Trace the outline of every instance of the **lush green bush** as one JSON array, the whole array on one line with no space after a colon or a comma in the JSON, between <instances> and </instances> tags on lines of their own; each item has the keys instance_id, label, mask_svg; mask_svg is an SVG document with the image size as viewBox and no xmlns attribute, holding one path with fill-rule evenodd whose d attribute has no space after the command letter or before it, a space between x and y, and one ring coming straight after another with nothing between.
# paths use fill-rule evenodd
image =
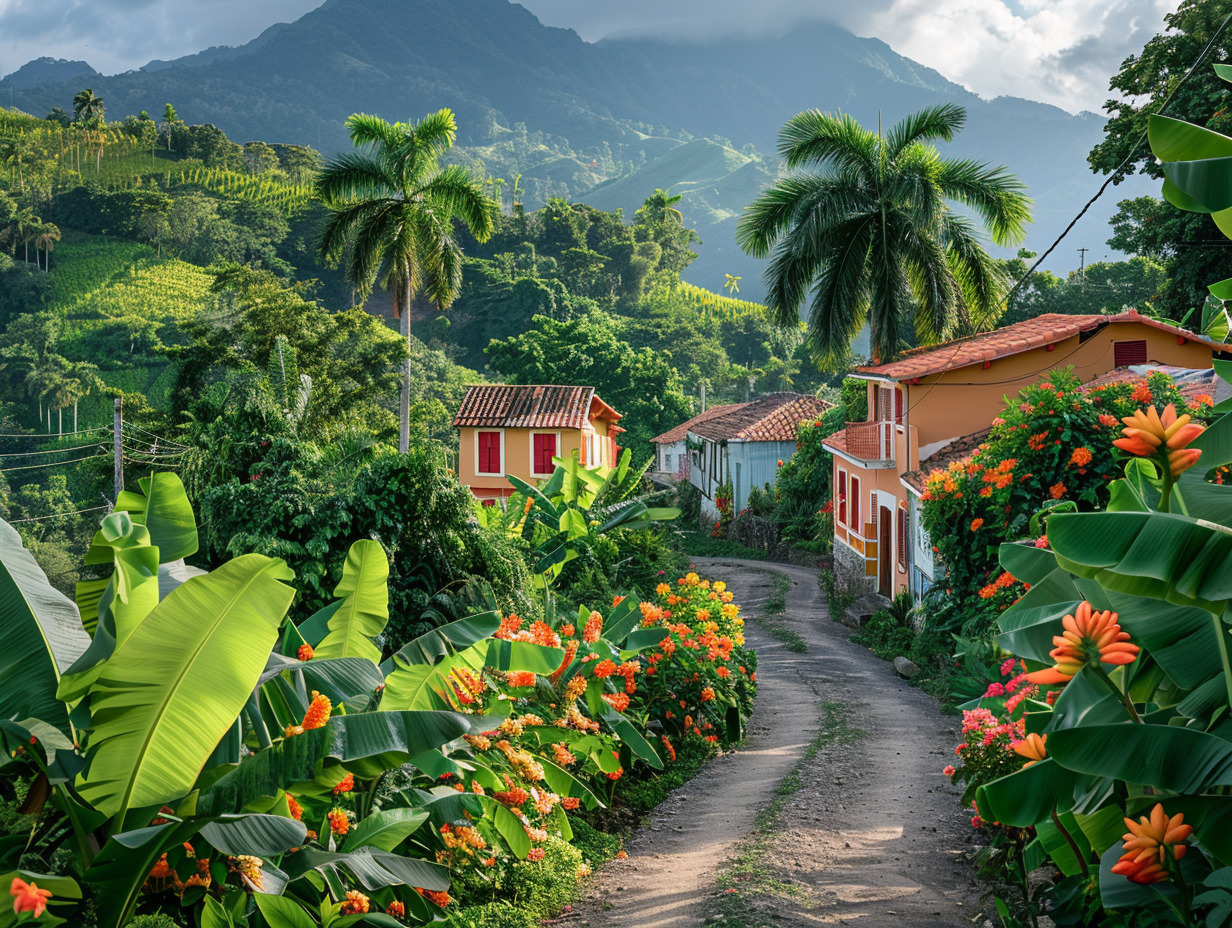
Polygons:
<instances>
[{"instance_id":1,"label":"lush green bush","mask_svg":"<svg viewBox=\"0 0 1232 928\"><path fill-rule=\"evenodd\" d=\"M540 920L523 908L504 902L493 902L485 904L464 907L452 913L444 924L448 928L540 928Z\"/></svg>"},{"instance_id":2,"label":"lush green bush","mask_svg":"<svg viewBox=\"0 0 1232 928\"><path fill-rule=\"evenodd\" d=\"M649 811L662 803L670 793L692 779L717 752L717 746L698 736L685 737L676 750L676 762L661 773L641 771L621 782L617 792L622 801L638 811Z\"/></svg>"},{"instance_id":3,"label":"lush green bush","mask_svg":"<svg viewBox=\"0 0 1232 928\"><path fill-rule=\"evenodd\" d=\"M904 591L896 597L891 607L876 612L852 639L869 648L879 657L889 660L895 657L908 655L914 646L917 632L913 619L913 601L910 593Z\"/></svg>"},{"instance_id":4,"label":"lush green bush","mask_svg":"<svg viewBox=\"0 0 1232 928\"><path fill-rule=\"evenodd\" d=\"M581 818L575 818L571 823L573 834L573 844L579 850L586 865L596 868L615 858L623 843L620 836L596 829Z\"/></svg>"},{"instance_id":5,"label":"lush green bush","mask_svg":"<svg viewBox=\"0 0 1232 928\"><path fill-rule=\"evenodd\" d=\"M583 863L583 856L579 850L560 838L550 836L542 843L543 857L539 860L526 860L513 867L502 888L517 908L539 919L555 917L570 903L576 894L579 871Z\"/></svg>"}]
</instances>

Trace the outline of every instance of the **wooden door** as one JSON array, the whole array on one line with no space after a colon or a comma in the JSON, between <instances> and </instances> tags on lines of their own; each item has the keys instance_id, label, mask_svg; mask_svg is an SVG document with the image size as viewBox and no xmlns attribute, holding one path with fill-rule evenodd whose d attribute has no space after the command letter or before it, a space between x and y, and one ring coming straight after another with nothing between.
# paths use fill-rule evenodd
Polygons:
<instances>
[{"instance_id":1,"label":"wooden door","mask_svg":"<svg viewBox=\"0 0 1232 928\"><path fill-rule=\"evenodd\" d=\"M882 505L879 510L878 553L879 559L878 582L878 591L882 596L892 597L893 522L891 509Z\"/></svg>"}]
</instances>

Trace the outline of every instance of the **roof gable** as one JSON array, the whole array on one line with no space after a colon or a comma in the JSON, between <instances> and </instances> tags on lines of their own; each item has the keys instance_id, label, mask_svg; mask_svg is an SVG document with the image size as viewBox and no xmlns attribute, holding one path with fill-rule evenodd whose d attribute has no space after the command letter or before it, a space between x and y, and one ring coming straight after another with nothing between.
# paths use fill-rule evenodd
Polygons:
<instances>
[{"instance_id":1,"label":"roof gable","mask_svg":"<svg viewBox=\"0 0 1232 928\"><path fill-rule=\"evenodd\" d=\"M452 422L453 427L554 428L583 428L591 415L592 401L596 400L617 419L618 414L596 397L594 387L554 385L471 385L468 389Z\"/></svg>"},{"instance_id":2,"label":"roof gable","mask_svg":"<svg viewBox=\"0 0 1232 928\"><path fill-rule=\"evenodd\" d=\"M814 396L784 392L772 394L745 404L739 404L712 418L693 425L687 430L712 441L796 441L799 424L818 418L833 405Z\"/></svg>"},{"instance_id":3,"label":"roof gable","mask_svg":"<svg viewBox=\"0 0 1232 928\"><path fill-rule=\"evenodd\" d=\"M696 424L701 423L740 408L747 404L723 404L712 406L696 416L658 436L650 440L654 443L667 444L686 441L687 433Z\"/></svg>"}]
</instances>

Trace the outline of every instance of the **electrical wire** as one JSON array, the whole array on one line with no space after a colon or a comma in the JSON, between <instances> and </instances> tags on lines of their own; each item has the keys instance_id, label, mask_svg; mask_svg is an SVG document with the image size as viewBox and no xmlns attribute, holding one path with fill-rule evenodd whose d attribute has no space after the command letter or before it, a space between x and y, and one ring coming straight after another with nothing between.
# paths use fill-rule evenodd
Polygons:
<instances>
[{"instance_id":1,"label":"electrical wire","mask_svg":"<svg viewBox=\"0 0 1232 928\"><path fill-rule=\"evenodd\" d=\"M1121 172L1130 161L1137 157L1143 142L1147 140L1148 130L1144 129L1126 156L1103 183L1095 194L1084 206L1058 237L1016 283L1006 296L1005 300L1007 305L1023 284L1055 249L1110 185L1122 178ZM1211 38L1178 83L1173 88L1154 115L1162 115L1177 93L1192 75L1232 19L1232 14L1228 14L1223 20Z\"/></svg>"},{"instance_id":2,"label":"electrical wire","mask_svg":"<svg viewBox=\"0 0 1232 928\"><path fill-rule=\"evenodd\" d=\"M101 510L109 510L112 508L109 504L80 510L43 516L9 520L10 524L40 521L83 514Z\"/></svg>"},{"instance_id":3,"label":"electrical wire","mask_svg":"<svg viewBox=\"0 0 1232 928\"><path fill-rule=\"evenodd\" d=\"M67 448L53 449L37 451L0 453L0 458L31 456L60 453L64 453L91 448L97 448L101 446L99 442Z\"/></svg>"},{"instance_id":4,"label":"electrical wire","mask_svg":"<svg viewBox=\"0 0 1232 928\"><path fill-rule=\"evenodd\" d=\"M43 435L36 433L0 433L0 438L50 439L90 433L102 431L111 432L114 428L111 426L105 426L60 433Z\"/></svg>"},{"instance_id":5,"label":"electrical wire","mask_svg":"<svg viewBox=\"0 0 1232 928\"><path fill-rule=\"evenodd\" d=\"M184 443L171 440L125 421L122 424L122 428L135 431L154 439L158 442L171 446L175 446L186 449L192 447ZM148 439L136 439L134 440L144 441L149 445Z\"/></svg>"},{"instance_id":6,"label":"electrical wire","mask_svg":"<svg viewBox=\"0 0 1232 928\"><path fill-rule=\"evenodd\" d=\"M37 464L6 468L0 468L0 473L8 473L46 467L53 467L62 466L96 458L104 457L107 455L101 454L89 455L66 461L48 462Z\"/></svg>"}]
</instances>

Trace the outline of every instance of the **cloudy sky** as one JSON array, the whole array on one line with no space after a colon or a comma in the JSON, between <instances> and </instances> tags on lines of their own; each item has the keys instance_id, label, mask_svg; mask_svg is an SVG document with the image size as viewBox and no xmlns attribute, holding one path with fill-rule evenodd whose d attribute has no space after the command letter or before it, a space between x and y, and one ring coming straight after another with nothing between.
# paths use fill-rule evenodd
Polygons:
<instances>
[{"instance_id":1,"label":"cloudy sky","mask_svg":"<svg viewBox=\"0 0 1232 928\"><path fill-rule=\"evenodd\" d=\"M1177 7L1176 0L812 0L523 0L523 4L548 24L571 27L591 41L609 34L646 31L693 40L715 35L781 31L803 19L826 19L862 35L880 37L901 53L923 63L984 96L1010 94L1053 103L1072 111L1097 110L1107 97L1107 77L1162 26L1163 16ZM173 58L219 44L240 45L273 23L292 20L320 4L315 0L0 0L0 75L9 73L31 58L49 56L85 60L106 74L138 67L153 58Z\"/></svg>"}]
</instances>

